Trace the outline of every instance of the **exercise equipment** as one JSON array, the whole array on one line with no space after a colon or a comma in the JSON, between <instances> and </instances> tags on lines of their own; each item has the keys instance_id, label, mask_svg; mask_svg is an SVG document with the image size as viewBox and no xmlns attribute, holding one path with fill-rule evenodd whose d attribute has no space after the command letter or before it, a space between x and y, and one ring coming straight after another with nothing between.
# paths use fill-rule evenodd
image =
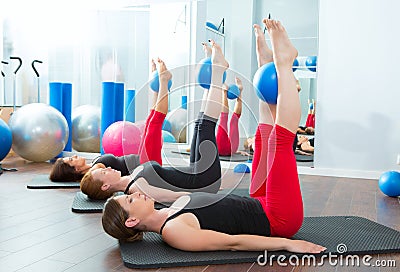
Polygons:
<instances>
[{"instance_id":1,"label":"exercise equipment","mask_svg":"<svg viewBox=\"0 0 400 272\"><path fill-rule=\"evenodd\" d=\"M238 98L240 94L240 90L238 86L235 84L231 84L233 85L230 85L227 91L227 98L230 99L234 99Z\"/></svg>"},{"instance_id":2,"label":"exercise equipment","mask_svg":"<svg viewBox=\"0 0 400 272\"><path fill-rule=\"evenodd\" d=\"M170 122L171 121L169 121L165 119L162 126L162 130L170 132L172 131L172 126Z\"/></svg>"},{"instance_id":3,"label":"exercise equipment","mask_svg":"<svg viewBox=\"0 0 400 272\"><path fill-rule=\"evenodd\" d=\"M36 63L38 63L42 64L43 62L39 60L34 60L33 62L32 60L31 66L37 78L37 102L40 103L40 76L35 66Z\"/></svg>"},{"instance_id":4,"label":"exercise equipment","mask_svg":"<svg viewBox=\"0 0 400 272\"><path fill-rule=\"evenodd\" d=\"M124 119L125 121L129 121L134 123L136 122L135 107L135 99L136 91L132 89L133 90L126 90L125 94L124 107Z\"/></svg>"},{"instance_id":5,"label":"exercise equipment","mask_svg":"<svg viewBox=\"0 0 400 272\"><path fill-rule=\"evenodd\" d=\"M5 78L6 76L4 72L2 71L4 70L1 70L1 74L3 78L3 103L6 104L6 83ZM2 64L8 65L9 63L5 61L1 61Z\"/></svg>"},{"instance_id":6,"label":"exercise equipment","mask_svg":"<svg viewBox=\"0 0 400 272\"><path fill-rule=\"evenodd\" d=\"M123 82L116 82L114 86L115 103L114 110L114 122L124 120L124 106L125 108L124 99L124 90L125 92L124 86L125 86Z\"/></svg>"},{"instance_id":7,"label":"exercise equipment","mask_svg":"<svg viewBox=\"0 0 400 272\"><path fill-rule=\"evenodd\" d=\"M140 135L143 137L144 132L146 124L145 122L146 122L145 120L142 120L135 122L136 127L138 127L140 131Z\"/></svg>"},{"instance_id":8,"label":"exercise equipment","mask_svg":"<svg viewBox=\"0 0 400 272\"><path fill-rule=\"evenodd\" d=\"M317 56L308 56L305 61L305 63L308 69L313 72L316 72L317 62Z\"/></svg>"},{"instance_id":9,"label":"exercise equipment","mask_svg":"<svg viewBox=\"0 0 400 272\"><path fill-rule=\"evenodd\" d=\"M139 128L133 123L128 121L118 121L109 126L104 133L102 139L102 144L105 153L112 154L116 156L121 156L131 154L138 154L140 144L141 140L141 136Z\"/></svg>"},{"instance_id":10,"label":"exercise equipment","mask_svg":"<svg viewBox=\"0 0 400 272\"><path fill-rule=\"evenodd\" d=\"M152 73L150 83L150 87L153 91L158 92L159 90L159 78L158 71L156 70ZM168 83L168 89L169 91L172 85L172 80L169 80Z\"/></svg>"},{"instance_id":11,"label":"exercise equipment","mask_svg":"<svg viewBox=\"0 0 400 272\"><path fill-rule=\"evenodd\" d=\"M380 190L386 195L390 197L395 197L400 196L400 173L396 171L389 171L384 173L380 176L380 177L378 182Z\"/></svg>"},{"instance_id":12,"label":"exercise equipment","mask_svg":"<svg viewBox=\"0 0 400 272\"><path fill-rule=\"evenodd\" d=\"M278 82L277 75L274 63L270 61L270 63L265 64L258 69L255 74L253 78L253 83L257 96L262 100L270 104L277 104L278 88Z\"/></svg>"},{"instance_id":13,"label":"exercise equipment","mask_svg":"<svg viewBox=\"0 0 400 272\"><path fill-rule=\"evenodd\" d=\"M14 71L13 82L13 112L17 111L16 110L16 79L17 73L21 67L22 65L22 59L20 57L10 56L10 60L17 60L19 63L17 67Z\"/></svg>"},{"instance_id":14,"label":"exercise equipment","mask_svg":"<svg viewBox=\"0 0 400 272\"><path fill-rule=\"evenodd\" d=\"M212 64L211 59L212 58L208 57L201 60L200 59L199 65L199 69L197 79L198 84L200 84L200 86L206 89L210 89L212 70ZM226 79L226 72L224 72L223 76L222 83L224 83Z\"/></svg>"},{"instance_id":15,"label":"exercise equipment","mask_svg":"<svg viewBox=\"0 0 400 272\"><path fill-rule=\"evenodd\" d=\"M292 69L294 73L297 69L298 69L299 63L298 59L296 58L293 63L293 68Z\"/></svg>"},{"instance_id":16,"label":"exercise equipment","mask_svg":"<svg viewBox=\"0 0 400 272\"><path fill-rule=\"evenodd\" d=\"M171 132L172 134L175 138L177 142L182 143L186 142L187 119L187 110L182 108L177 108L167 114L166 119L170 122L171 126Z\"/></svg>"},{"instance_id":17,"label":"exercise equipment","mask_svg":"<svg viewBox=\"0 0 400 272\"><path fill-rule=\"evenodd\" d=\"M100 141L101 147L100 145L100 150L101 154L104 154L104 150L102 144L102 138L106 130L109 126L115 122L115 114L114 116L115 108L115 96L114 89L115 83L113 82L102 82L102 90L101 113L101 122L100 129L101 127Z\"/></svg>"},{"instance_id":18,"label":"exercise equipment","mask_svg":"<svg viewBox=\"0 0 400 272\"><path fill-rule=\"evenodd\" d=\"M400 252L400 232L380 224L361 217L351 216L328 216L324 217L305 217L301 229L294 235L293 239L297 239L304 240L323 245L328 249L320 255L342 256L342 254L361 255ZM153 268L187 266L214 264L243 263L253 262L257 263L260 255L265 256L263 252L227 251L190 252L175 249L163 242L159 234L152 232L145 232L143 240L132 243L120 241L120 250L124 265L130 268ZM285 251L274 251L274 256L285 255L287 260L295 255L301 260L302 254L298 254Z\"/></svg>"},{"instance_id":19,"label":"exercise equipment","mask_svg":"<svg viewBox=\"0 0 400 272\"><path fill-rule=\"evenodd\" d=\"M100 107L95 106L91 105L84 105L78 107L74 109L72 117L72 146L76 151L85 152L93 152L100 153L100 118L101 112Z\"/></svg>"},{"instance_id":20,"label":"exercise equipment","mask_svg":"<svg viewBox=\"0 0 400 272\"><path fill-rule=\"evenodd\" d=\"M164 142L172 143L176 143L176 140L175 137L172 135L173 134L165 130L162 130L162 138Z\"/></svg>"},{"instance_id":21,"label":"exercise equipment","mask_svg":"<svg viewBox=\"0 0 400 272\"><path fill-rule=\"evenodd\" d=\"M34 177L28 182L27 187L29 189L52 189L71 188L79 188L80 186L80 182L54 182L49 179L49 175L38 175Z\"/></svg>"},{"instance_id":22,"label":"exercise equipment","mask_svg":"<svg viewBox=\"0 0 400 272\"><path fill-rule=\"evenodd\" d=\"M250 173L250 170L249 166L245 165L247 164L240 164L242 163L238 164L234 167L234 172L237 173Z\"/></svg>"},{"instance_id":23,"label":"exercise equipment","mask_svg":"<svg viewBox=\"0 0 400 272\"><path fill-rule=\"evenodd\" d=\"M0 161L2 161L8 154L11 148L12 144L12 134L10 129L6 122L1 119L0 120Z\"/></svg>"},{"instance_id":24,"label":"exercise equipment","mask_svg":"<svg viewBox=\"0 0 400 272\"><path fill-rule=\"evenodd\" d=\"M206 26L216 31L218 31L218 27L214 24L211 22L207 21L206 24Z\"/></svg>"},{"instance_id":25,"label":"exercise equipment","mask_svg":"<svg viewBox=\"0 0 400 272\"><path fill-rule=\"evenodd\" d=\"M68 124L64 116L59 111L48 105L41 103L32 103L23 106L11 115L9 122L9 125L12 133L13 143L12 148L18 155L27 160L37 162L42 162L53 158L61 152L67 144L69 132Z\"/></svg>"}]
</instances>

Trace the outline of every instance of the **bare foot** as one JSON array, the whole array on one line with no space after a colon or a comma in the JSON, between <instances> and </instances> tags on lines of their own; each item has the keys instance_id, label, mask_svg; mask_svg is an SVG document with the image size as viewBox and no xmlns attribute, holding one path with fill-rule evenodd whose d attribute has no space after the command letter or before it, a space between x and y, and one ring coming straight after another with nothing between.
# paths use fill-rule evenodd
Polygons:
<instances>
[{"instance_id":1,"label":"bare foot","mask_svg":"<svg viewBox=\"0 0 400 272\"><path fill-rule=\"evenodd\" d=\"M212 51L211 47L208 44L204 42L202 42L203 51L204 51L206 59L207 57L211 57Z\"/></svg>"},{"instance_id":2,"label":"bare foot","mask_svg":"<svg viewBox=\"0 0 400 272\"><path fill-rule=\"evenodd\" d=\"M158 58L157 62L159 77L160 83L161 81L168 82L172 77L172 75L167 68L165 64L162 60Z\"/></svg>"},{"instance_id":3,"label":"bare foot","mask_svg":"<svg viewBox=\"0 0 400 272\"><path fill-rule=\"evenodd\" d=\"M241 79L237 77L235 77L235 83L238 87L240 91L241 93L243 89L243 85Z\"/></svg>"},{"instance_id":4,"label":"bare foot","mask_svg":"<svg viewBox=\"0 0 400 272\"><path fill-rule=\"evenodd\" d=\"M154 72L156 69L156 65L153 58L152 60L151 58L151 72Z\"/></svg>"},{"instance_id":5,"label":"bare foot","mask_svg":"<svg viewBox=\"0 0 400 272\"><path fill-rule=\"evenodd\" d=\"M268 46L265 39L265 36L262 29L261 28L258 24L254 24L253 27L256 40L256 50L258 65L260 67L265 64L273 61L273 53L271 49Z\"/></svg>"},{"instance_id":6,"label":"bare foot","mask_svg":"<svg viewBox=\"0 0 400 272\"><path fill-rule=\"evenodd\" d=\"M213 69L215 68L221 71L222 72L228 69L229 68L229 64L226 60L224 56L221 48L214 40L210 40L211 46L212 46L212 50L211 61L213 65Z\"/></svg>"},{"instance_id":7,"label":"bare foot","mask_svg":"<svg viewBox=\"0 0 400 272\"><path fill-rule=\"evenodd\" d=\"M291 42L288 37L287 33L285 29L279 21L267 19L262 20L267 28L267 30L269 35L271 39L272 48L273 52L273 57L275 65L278 70L281 68L288 68L292 69L292 66L295 58L297 57L298 53L296 49Z\"/></svg>"}]
</instances>

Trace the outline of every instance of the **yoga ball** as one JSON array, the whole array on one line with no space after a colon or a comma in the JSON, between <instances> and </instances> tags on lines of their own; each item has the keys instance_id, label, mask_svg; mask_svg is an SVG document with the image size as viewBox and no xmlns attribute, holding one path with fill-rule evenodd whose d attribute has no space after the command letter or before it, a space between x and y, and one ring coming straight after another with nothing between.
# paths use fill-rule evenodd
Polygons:
<instances>
[{"instance_id":1,"label":"yoga ball","mask_svg":"<svg viewBox=\"0 0 400 272\"><path fill-rule=\"evenodd\" d=\"M156 69L152 74L150 82L150 87L153 91L158 92L159 90L159 79L158 72ZM168 83L168 89L169 91L172 85L172 80L169 80Z\"/></svg>"},{"instance_id":2,"label":"yoga ball","mask_svg":"<svg viewBox=\"0 0 400 272\"><path fill-rule=\"evenodd\" d=\"M146 121L144 120L139 120L141 121L137 121L133 124L135 124L138 129L139 127L140 133L140 135L143 136L146 124Z\"/></svg>"},{"instance_id":3,"label":"yoga ball","mask_svg":"<svg viewBox=\"0 0 400 272\"><path fill-rule=\"evenodd\" d=\"M76 150L82 152L100 152L100 133L101 135L100 124L101 112L100 107L95 106L91 105L85 105L77 107L73 112L72 117L72 147Z\"/></svg>"},{"instance_id":4,"label":"yoga ball","mask_svg":"<svg viewBox=\"0 0 400 272\"><path fill-rule=\"evenodd\" d=\"M234 168L234 173L250 173L250 169L249 166L248 166L245 164L239 163L241 164L237 164Z\"/></svg>"},{"instance_id":5,"label":"yoga ball","mask_svg":"<svg viewBox=\"0 0 400 272\"><path fill-rule=\"evenodd\" d=\"M169 131L162 130L162 138L164 142L175 143L176 143L176 139L175 138L172 134L173 133L167 132Z\"/></svg>"},{"instance_id":6,"label":"yoga ball","mask_svg":"<svg viewBox=\"0 0 400 272\"><path fill-rule=\"evenodd\" d=\"M162 130L170 132L172 131L172 127L170 122L169 121L165 119L163 123Z\"/></svg>"},{"instance_id":7,"label":"yoga ball","mask_svg":"<svg viewBox=\"0 0 400 272\"><path fill-rule=\"evenodd\" d=\"M230 99L234 99L238 98L240 94L240 90L238 86L234 84L230 85L228 90L227 93L227 98Z\"/></svg>"},{"instance_id":8,"label":"yoga ball","mask_svg":"<svg viewBox=\"0 0 400 272\"><path fill-rule=\"evenodd\" d=\"M67 122L64 116L57 110L51 106L41 103L31 103L22 107L13 113L9 121L9 125L12 133L12 139L13 143L12 148L18 155L27 160L35 162L41 162L46 161L55 157L61 153L67 143L69 134L69 130Z\"/></svg>"},{"instance_id":9,"label":"yoga ball","mask_svg":"<svg viewBox=\"0 0 400 272\"><path fill-rule=\"evenodd\" d=\"M0 120L0 161L2 161L8 154L11 148L12 144L12 134L10 129L6 122L1 119Z\"/></svg>"},{"instance_id":10,"label":"yoga ball","mask_svg":"<svg viewBox=\"0 0 400 272\"><path fill-rule=\"evenodd\" d=\"M298 68L299 64L299 61L296 59L298 58L296 58L293 63L293 68L292 69L294 73Z\"/></svg>"},{"instance_id":11,"label":"yoga ball","mask_svg":"<svg viewBox=\"0 0 400 272\"><path fill-rule=\"evenodd\" d=\"M187 118L187 110L182 108L179 108L172 111L167 114L166 119L170 122L171 126L171 132L172 134L175 138L177 142L182 143L186 142L186 138Z\"/></svg>"},{"instance_id":12,"label":"yoga ball","mask_svg":"<svg viewBox=\"0 0 400 272\"><path fill-rule=\"evenodd\" d=\"M132 154L138 154L140 144L141 140L141 135L140 130L134 123L127 121L117 121L109 126L105 131L102 138L102 145L105 153L112 154L116 156L120 156Z\"/></svg>"},{"instance_id":13,"label":"yoga ball","mask_svg":"<svg viewBox=\"0 0 400 272\"><path fill-rule=\"evenodd\" d=\"M317 56L308 56L306 59L305 63L308 69L313 72L316 72L317 60Z\"/></svg>"},{"instance_id":14,"label":"yoga ball","mask_svg":"<svg viewBox=\"0 0 400 272\"><path fill-rule=\"evenodd\" d=\"M253 78L253 83L257 96L262 100L270 104L277 104L278 88L278 83L276 71L274 63L270 61L270 63L265 64L258 69L255 74Z\"/></svg>"},{"instance_id":15,"label":"yoga ball","mask_svg":"<svg viewBox=\"0 0 400 272\"><path fill-rule=\"evenodd\" d=\"M198 78L197 76L198 82L199 85L200 83L200 86L206 89L210 89L212 70L212 66L211 59L212 58L208 57L203 59L199 62L200 67L198 73ZM223 77L222 83L224 83L226 79L226 72L224 72Z\"/></svg>"},{"instance_id":16,"label":"yoga ball","mask_svg":"<svg viewBox=\"0 0 400 272\"><path fill-rule=\"evenodd\" d=\"M395 197L400 196L400 173L395 171L389 171L384 173L380 176L380 177L378 182L380 190L385 194L390 197Z\"/></svg>"}]
</instances>

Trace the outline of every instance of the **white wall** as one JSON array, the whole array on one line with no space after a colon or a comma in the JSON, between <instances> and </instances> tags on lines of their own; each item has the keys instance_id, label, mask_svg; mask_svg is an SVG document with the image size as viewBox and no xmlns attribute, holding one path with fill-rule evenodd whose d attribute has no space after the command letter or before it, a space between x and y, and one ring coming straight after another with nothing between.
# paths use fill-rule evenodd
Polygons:
<instances>
[{"instance_id":1,"label":"white wall","mask_svg":"<svg viewBox=\"0 0 400 272\"><path fill-rule=\"evenodd\" d=\"M315 168L324 168L336 170L369 171L378 173L390 169L400 169L395 164L397 155L400 151L400 110L399 103L400 99L398 77L400 55L399 50L400 39L397 31L400 2L393 0L382 1L376 0L340 0L334 1L320 0L318 83L316 126L317 135L315 161Z\"/></svg>"}]
</instances>

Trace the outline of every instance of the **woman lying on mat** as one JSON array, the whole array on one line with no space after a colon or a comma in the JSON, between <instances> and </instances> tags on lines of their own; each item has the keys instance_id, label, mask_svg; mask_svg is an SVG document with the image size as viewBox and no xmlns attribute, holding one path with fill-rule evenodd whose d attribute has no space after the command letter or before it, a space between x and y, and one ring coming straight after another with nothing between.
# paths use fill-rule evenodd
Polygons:
<instances>
[{"instance_id":1,"label":"woman lying on mat","mask_svg":"<svg viewBox=\"0 0 400 272\"><path fill-rule=\"evenodd\" d=\"M240 92L235 102L234 110L229 123L229 131L228 128L228 122L229 108L228 97L227 93L229 88L230 87L223 83L223 105L219 119L219 123L217 129L216 139L219 155L224 156L230 156L236 153L238 149L239 143L239 131L238 124L242 111L242 101L241 96L243 88L242 81L237 77L235 77L235 82ZM204 52L205 52L205 57L211 57L211 47L206 43L202 43Z\"/></svg>"},{"instance_id":2,"label":"woman lying on mat","mask_svg":"<svg viewBox=\"0 0 400 272\"><path fill-rule=\"evenodd\" d=\"M121 172L109 168L105 168L102 164L98 164L85 174L81 182L81 190L91 198L98 199L106 199L116 192L123 191L127 194L131 194L137 192L148 195L160 202L172 202L181 196L196 191L215 193L219 190L221 183L221 168L218 154L216 151L215 126L219 114L220 104L203 103L202 108L206 109L205 116L201 111L198 119L195 124L192 142L191 143L190 166L178 167L162 167L158 161L149 161L137 167L131 175L121 176ZM163 63L159 66L160 80L164 80L166 84L172 76ZM206 113L218 112L217 116ZM205 90L205 94L209 93Z\"/></svg>"},{"instance_id":3,"label":"woman lying on mat","mask_svg":"<svg viewBox=\"0 0 400 272\"><path fill-rule=\"evenodd\" d=\"M147 118L145 125L145 129L141 141L139 151L139 155L133 154L117 157L111 154L106 154L99 157L90 164L86 163L85 158L74 155L75 156L57 159L52 168L49 178L54 182L61 181L80 181L87 172L93 167L100 165L107 167L110 167L121 172L122 175L129 175L138 165L151 160L162 163L161 153L162 145L162 136L161 132L163 123L167 112L168 112L168 90L160 88L160 92L153 92L153 106ZM156 71L156 64L152 59L152 71ZM157 60L159 66L163 61Z\"/></svg>"},{"instance_id":4,"label":"woman lying on mat","mask_svg":"<svg viewBox=\"0 0 400 272\"><path fill-rule=\"evenodd\" d=\"M273 53L267 46L260 27L255 25L258 57L260 65L274 60L278 76L278 105L271 105L270 110L267 103L260 102L260 123L257 130L255 142L257 146L253 163L252 182L250 188L251 198L232 195L222 196L217 194L195 193L181 197L169 208L154 210L154 200L140 193L123 196L115 196L109 199L105 205L102 220L104 230L114 238L131 241L141 238L143 230L160 233L165 242L178 249L192 251L227 250L286 250L295 252L318 253L324 251L324 247L306 241L286 239L298 232L303 220L303 206L294 154L292 148L292 144L300 117L300 105L292 69L292 64L297 55L297 51L291 43L282 25L278 21L264 19L272 43ZM222 76L228 65L219 46L212 42L213 53L212 58L213 68L212 81L216 85L221 82ZM209 103L219 103L221 88L221 83L219 86L213 85L209 91ZM213 118L218 116L219 112L208 112L207 107L204 115Z\"/></svg>"}]
</instances>

